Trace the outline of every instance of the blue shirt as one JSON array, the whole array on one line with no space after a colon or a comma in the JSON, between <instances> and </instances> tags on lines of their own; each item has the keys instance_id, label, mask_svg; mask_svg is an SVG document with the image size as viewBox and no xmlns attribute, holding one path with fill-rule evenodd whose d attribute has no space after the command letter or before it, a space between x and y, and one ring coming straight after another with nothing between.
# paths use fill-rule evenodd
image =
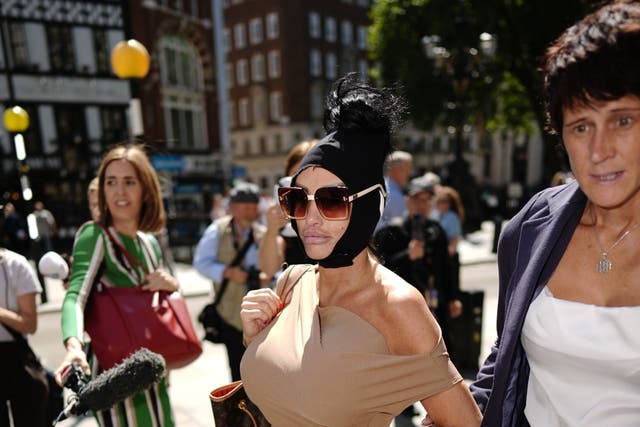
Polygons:
<instances>
[{"instance_id":1,"label":"blue shirt","mask_svg":"<svg viewBox=\"0 0 640 427\"><path fill-rule=\"evenodd\" d=\"M451 210L447 210L445 213L440 215L438 220L441 226L444 230L449 241L452 237L456 237L460 238L462 233L460 221L458 216L455 212Z\"/></svg>"},{"instance_id":2,"label":"blue shirt","mask_svg":"<svg viewBox=\"0 0 640 427\"><path fill-rule=\"evenodd\" d=\"M398 183L387 177L385 177L385 183L387 191L387 198L385 207L382 215L376 227L376 230L389 223L395 217L405 218L408 210L403 189Z\"/></svg>"},{"instance_id":3,"label":"blue shirt","mask_svg":"<svg viewBox=\"0 0 640 427\"><path fill-rule=\"evenodd\" d=\"M217 283L221 283L223 278L223 272L228 265L224 263L218 262L217 258L219 243L219 228L217 223L214 222L209 225L198 243L194 254L193 263L194 268L201 274ZM258 248L255 242L248 249L244 259L247 266L258 266ZM251 229L243 233L243 240L247 238Z\"/></svg>"}]
</instances>

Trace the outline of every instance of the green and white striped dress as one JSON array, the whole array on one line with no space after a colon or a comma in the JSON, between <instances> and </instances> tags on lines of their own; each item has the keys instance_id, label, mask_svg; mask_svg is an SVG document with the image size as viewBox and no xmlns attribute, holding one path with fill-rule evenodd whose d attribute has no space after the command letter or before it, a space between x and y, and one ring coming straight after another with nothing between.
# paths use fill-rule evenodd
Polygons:
<instances>
[{"instance_id":1,"label":"green and white striped dress","mask_svg":"<svg viewBox=\"0 0 640 427\"><path fill-rule=\"evenodd\" d=\"M100 227L92 222L87 222L81 227L76 236L73 252L73 266L68 289L62 306L62 324L63 342L74 336L84 343L84 319L85 307L103 260L104 268L100 282L108 286L137 286L145 275L141 268L131 265L114 247ZM173 427L174 423L166 383L164 379L153 387L135 395L110 409L96 414L99 424L104 427ZM138 232L135 239L118 232L111 226L111 234L137 259L151 271L163 264L158 241L150 234ZM92 368L92 378L101 372L97 359L90 350L87 354Z\"/></svg>"}]
</instances>

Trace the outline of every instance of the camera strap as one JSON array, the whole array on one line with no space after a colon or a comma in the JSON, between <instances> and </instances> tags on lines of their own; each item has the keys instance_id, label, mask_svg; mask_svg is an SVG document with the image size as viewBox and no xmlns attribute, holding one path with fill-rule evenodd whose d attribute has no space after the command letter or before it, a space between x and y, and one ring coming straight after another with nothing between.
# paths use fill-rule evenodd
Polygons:
<instances>
[{"instance_id":1,"label":"camera strap","mask_svg":"<svg viewBox=\"0 0 640 427\"><path fill-rule=\"evenodd\" d=\"M254 236L253 229L251 229L248 237L241 248L238 251L229 265L229 267L233 267L237 266L241 264L249 248L254 242ZM219 303L228 285L228 278L223 278L220 288L219 292L216 292L215 298L213 304L215 307ZM233 221L228 225L233 228Z\"/></svg>"}]
</instances>

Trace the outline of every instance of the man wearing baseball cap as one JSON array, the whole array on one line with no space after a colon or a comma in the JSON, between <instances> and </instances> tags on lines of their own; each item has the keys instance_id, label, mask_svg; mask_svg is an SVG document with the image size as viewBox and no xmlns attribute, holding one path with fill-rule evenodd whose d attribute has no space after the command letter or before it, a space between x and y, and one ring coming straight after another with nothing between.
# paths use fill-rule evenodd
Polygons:
<instances>
[{"instance_id":1,"label":"man wearing baseball cap","mask_svg":"<svg viewBox=\"0 0 640 427\"><path fill-rule=\"evenodd\" d=\"M233 380L240 380L239 366L244 350L242 339L242 324L240 318L240 309L242 298L248 290L266 285L266 280L261 281L257 255L259 243L265 231L265 227L258 222L259 212L260 190L254 183L240 182L234 185L229 197L230 202L229 215L217 219L206 229L197 246L194 254L193 265L196 270L213 281L216 292L221 292L222 283L226 282L222 296L215 308L224 322L222 330L222 340L226 347ZM231 265L238 252L244 252L236 264Z\"/></svg>"}]
</instances>

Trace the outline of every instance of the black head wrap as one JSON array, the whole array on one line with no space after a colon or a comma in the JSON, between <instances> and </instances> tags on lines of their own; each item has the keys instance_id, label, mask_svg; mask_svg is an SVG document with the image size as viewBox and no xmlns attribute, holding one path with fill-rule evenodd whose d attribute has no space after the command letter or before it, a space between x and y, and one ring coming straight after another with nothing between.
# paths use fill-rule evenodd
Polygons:
<instances>
[{"instance_id":1,"label":"black head wrap","mask_svg":"<svg viewBox=\"0 0 640 427\"><path fill-rule=\"evenodd\" d=\"M386 190L384 183L384 161L390 149L390 140L391 130L404 110L404 106L400 99L384 89L375 89L357 80L354 74L349 74L337 82L327 101L327 109L325 113L325 125L328 135L313 147L304 157L293 180L294 186L298 175L303 170L310 167L324 168L342 180L349 190L351 195L379 183ZM349 225L329 256L318 261L322 267L335 268L352 265L355 257L367 247L383 210L385 201L381 191L373 191L353 201ZM296 220L291 222L297 233Z\"/></svg>"}]
</instances>

